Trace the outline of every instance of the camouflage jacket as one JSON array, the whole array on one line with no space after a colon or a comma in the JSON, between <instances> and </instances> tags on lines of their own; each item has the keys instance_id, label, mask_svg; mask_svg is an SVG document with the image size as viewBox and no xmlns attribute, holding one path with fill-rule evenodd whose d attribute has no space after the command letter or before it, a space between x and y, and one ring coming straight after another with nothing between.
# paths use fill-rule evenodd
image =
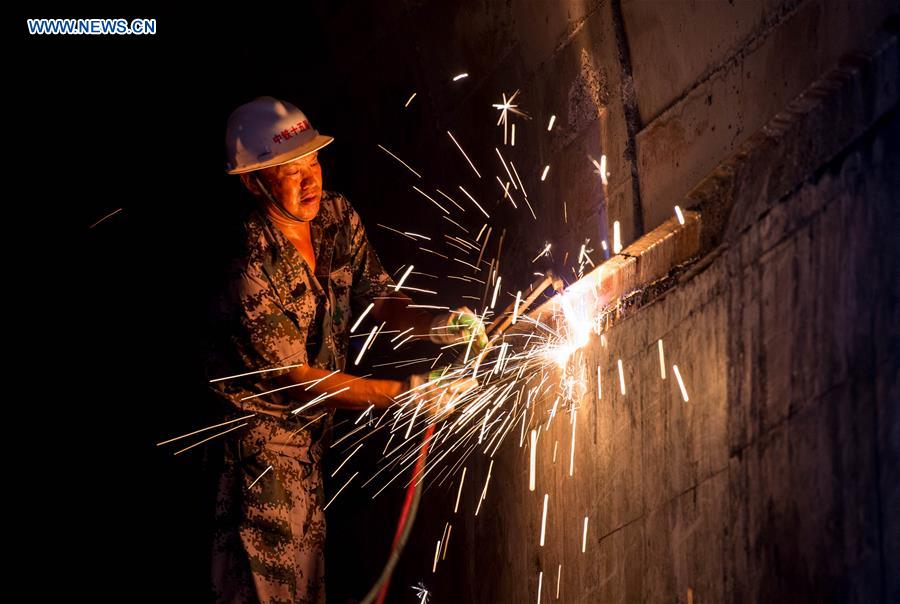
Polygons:
<instances>
[{"instance_id":1,"label":"camouflage jacket","mask_svg":"<svg viewBox=\"0 0 900 604\"><path fill-rule=\"evenodd\" d=\"M315 274L291 242L261 212L254 212L245 223L246 242L243 254L232 266L228 286L213 310L215 339L207 367L210 379L301 363L328 370L344 370L348 351L350 319L360 314L373 299L389 293L393 284L368 241L360 217L341 194L325 191L322 196L319 212L310 225L316 260ZM256 396L279 386L273 377L285 374L285 369L212 383L213 387L241 411L262 413L296 422L290 411L301 404L290 398L300 388ZM314 409L306 413L311 419L323 411Z\"/></svg>"}]
</instances>

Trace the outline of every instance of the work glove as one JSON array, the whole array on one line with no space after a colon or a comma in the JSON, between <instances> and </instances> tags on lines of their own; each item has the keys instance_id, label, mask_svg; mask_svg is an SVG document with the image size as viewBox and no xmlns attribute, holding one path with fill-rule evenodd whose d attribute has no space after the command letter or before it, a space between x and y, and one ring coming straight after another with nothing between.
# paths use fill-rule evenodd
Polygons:
<instances>
[{"instance_id":1,"label":"work glove","mask_svg":"<svg viewBox=\"0 0 900 604\"><path fill-rule=\"evenodd\" d=\"M468 307L460 307L454 311L438 315L432 320L429 336L431 342L444 345L459 343L464 343L468 345L469 340L472 340L472 351L477 354L488 345L488 339L482 322Z\"/></svg>"}]
</instances>

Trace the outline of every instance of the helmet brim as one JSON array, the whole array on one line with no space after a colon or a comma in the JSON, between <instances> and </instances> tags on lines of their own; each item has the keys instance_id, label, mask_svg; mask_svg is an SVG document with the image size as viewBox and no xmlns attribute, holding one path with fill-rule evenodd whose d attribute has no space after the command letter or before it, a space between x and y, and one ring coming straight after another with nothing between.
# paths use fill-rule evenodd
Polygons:
<instances>
[{"instance_id":1,"label":"helmet brim","mask_svg":"<svg viewBox=\"0 0 900 604\"><path fill-rule=\"evenodd\" d=\"M277 166L291 162L311 154L319 150L333 142L333 137L321 134L317 134L311 141L297 148L282 154L257 163L243 166L231 170L227 170L227 174L241 174Z\"/></svg>"}]
</instances>

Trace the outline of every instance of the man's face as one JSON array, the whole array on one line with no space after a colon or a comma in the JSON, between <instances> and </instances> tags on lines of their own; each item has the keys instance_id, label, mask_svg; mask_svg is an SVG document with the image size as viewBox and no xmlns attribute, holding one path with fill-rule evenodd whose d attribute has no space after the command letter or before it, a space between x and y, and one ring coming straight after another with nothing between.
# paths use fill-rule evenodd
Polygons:
<instances>
[{"instance_id":1,"label":"man's face","mask_svg":"<svg viewBox=\"0 0 900 604\"><path fill-rule=\"evenodd\" d=\"M295 216L305 221L313 220L319 211L323 183L321 167L317 159L317 152L309 155L288 163L258 171L257 175L261 178L270 193L282 206L286 210Z\"/></svg>"}]
</instances>

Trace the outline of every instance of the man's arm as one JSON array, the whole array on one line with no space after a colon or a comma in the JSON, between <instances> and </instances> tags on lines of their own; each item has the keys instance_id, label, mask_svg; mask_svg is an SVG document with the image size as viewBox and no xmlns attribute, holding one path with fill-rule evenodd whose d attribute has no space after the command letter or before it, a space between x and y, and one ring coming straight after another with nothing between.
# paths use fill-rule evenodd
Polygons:
<instances>
[{"instance_id":1,"label":"man's arm","mask_svg":"<svg viewBox=\"0 0 900 604\"><path fill-rule=\"evenodd\" d=\"M295 391L288 396L297 402L298 408L320 396L332 395L313 405L328 408L362 410L371 405L380 410L390 408L396 397L407 390L408 384L406 380L375 379L358 377L342 372L333 372L304 365L292 369L279 380L283 385L292 386L287 392ZM402 331L412 328L412 335L428 337L431 332L434 315L425 309L409 308L413 300L401 292L392 292L375 300L371 313L376 320L385 322L388 328Z\"/></svg>"},{"instance_id":2,"label":"man's arm","mask_svg":"<svg viewBox=\"0 0 900 604\"><path fill-rule=\"evenodd\" d=\"M363 409L373 404L380 409L390 407L394 398L406 390L406 382L396 380L364 379L340 372L332 374L324 369L312 367L306 364L305 335L285 314L262 276L252 270L245 273L239 285L239 340L245 343L242 352L252 358L257 366L277 367L292 363L303 363L272 379L271 386L284 389L279 392L289 399L294 410L322 395L334 394L314 404L311 408L322 407L354 409Z\"/></svg>"},{"instance_id":3,"label":"man's arm","mask_svg":"<svg viewBox=\"0 0 900 604\"><path fill-rule=\"evenodd\" d=\"M287 386L293 386L284 392L300 407L319 396L334 394L314 404L311 408L322 407L339 409L362 410L374 405L376 409L386 409L394 403L393 399L406 390L406 382L396 380L363 378L340 372L332 372L322 369L305 365L292 369L278 380Z\"/></svg>"},{"instance_id":4,"label":"man's arm","mask_svg":"<svg viewBox=\"0 0 900 604\"><path fill-rule=\"evenodd\" d=\"M360 378L341 372L333 372L304 365L293 369L280 379L296 385L297 393L292 397L296 402L295 409L305 409L304 405L313 410L324 408L359 410L363 410L372 405L378 410L388 409L395 403L394 398L410 389L411 384L407 381ZM455 378L421 390L426 384L434 385L439 382L429 382L429 373L410 377L419 379L412 383L417 385L412 389L416 391L432 414L452 409L452 402L442 405L443 393L453 396L477 386L477 382L471 378Z\"/></svg>"}]
</instances>

